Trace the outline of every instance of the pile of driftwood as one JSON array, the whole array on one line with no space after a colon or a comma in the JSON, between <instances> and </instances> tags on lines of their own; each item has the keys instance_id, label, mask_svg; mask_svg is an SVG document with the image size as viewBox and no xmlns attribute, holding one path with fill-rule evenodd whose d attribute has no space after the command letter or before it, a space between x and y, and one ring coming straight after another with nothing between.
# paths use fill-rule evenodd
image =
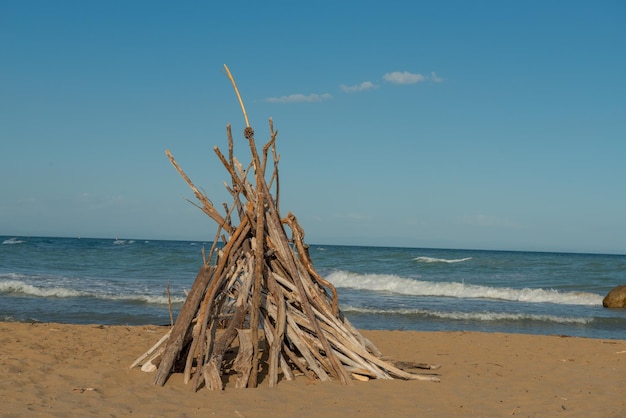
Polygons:
<instances>
[{"instance_id":1,"label":"pile of driftwood","mask_svg":"<svg viewBox=\"0 0 626 418\"><path fill-rule=\"evenodd\" d=\"M244 132L252 155L252 162L245 168L233 155L234 143L230 127L227 125L228 155L224 156L216 146L214 151L230 175L232 183L225 185L233 198L232 206L224 205L225 215L219 213L208 198L193 184L168 151L167 156L201 203L197 205L219 225L214 244L200 269L174 325L163 338L132 364L131 368L141 364L144 371L156 371L155 384L163 386L172 372L183 372L185 383L191 382L194 391L204 386L212 390L220 390L233 378L235 388L255 387L263 377L271 386L276 385L281 377L290 381L298 374L323 381L336 380L349 385L354 378L360 380L397 378L436 381L436 376L409 373L382 359L379 350L352 325L339 309L336 288L316 273L304 241L304 231L292 213L281 219L278 202L278 157L275 143L277 134L270 118L270 138L259 154L238 88L227 66L224 67L240 102L246 124ZM266 172L270 150L274 168L267 181ZM253 173L254 185L248 180L250 169ZM422 368L435 368L427 365L413 365Z\"/></svg>"}]
</instances>

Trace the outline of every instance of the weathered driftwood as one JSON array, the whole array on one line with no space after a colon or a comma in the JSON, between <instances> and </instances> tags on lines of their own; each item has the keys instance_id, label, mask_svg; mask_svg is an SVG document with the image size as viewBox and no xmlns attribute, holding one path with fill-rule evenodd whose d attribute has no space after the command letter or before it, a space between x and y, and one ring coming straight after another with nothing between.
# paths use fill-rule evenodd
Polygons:
<instances>
[{"instance_id":1,"label":"weathered driftwood","mask_svg":"<svg viewBox=\"0 0 626 418\"><path fill-rule=\"evenodd\" d=\"M173 327L152 347L132 364L131 368L142 364L142 371L156 371L154 383L163 386L172 372L183 371L185 384L191 382L194 391L204 386L212 390L222 390L229 375L236 376L235 387L256 387L264 373L270 386L275 386L281 377L289 381L295 378L294 370L310 379L337 380L344 384L351 384L352 380L387 379L395 378L438 381L437 376L410 373L383 359L379 350L356 330L339 309L337 293L335 287L316 273L304 241L304 231L292 213L281 219L279 211L278 155L275 144L277 134L270 119L270 139L259 154L237 86L226 65L226 72L233 85L242 109L246 125L244 132L252 157L251 164L245 169L234 156L234 142L230 126L227 126L228 156L223 155L216 146L214 151L231 177L231 183L225 186L234 199L231 207L224 205L225 215L220 214L209 200L189 179L168 150L167 155L173 165L192 190L199 202L197 206L217 223L218 229L214 243L199 272ZM273 162L273 170L267 182L266 172L270 149ZM254 175L254 184L247 178L251 169ZM426 370L436 366L422 365Z\"/></svg>"}]
</instances>

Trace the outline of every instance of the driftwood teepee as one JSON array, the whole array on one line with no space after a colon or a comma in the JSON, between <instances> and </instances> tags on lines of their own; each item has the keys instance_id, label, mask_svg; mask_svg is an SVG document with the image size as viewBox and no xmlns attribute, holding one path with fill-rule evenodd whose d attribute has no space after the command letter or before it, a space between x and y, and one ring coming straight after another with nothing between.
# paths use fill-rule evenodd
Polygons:
<instances>
[{"instance_id":1,"label":"driftwood teepee","mask_svg":"<svg viewBox=\"0 0 626 418\"><path fill-rule=\"evenodd\" d=\"M334 287L316 273L304 242L304 232L293 213L281 218L279 211L278 160L275 141L277 135L270 118L270 138L259 154L238 88L227 66L225 72L232 83L240 103L246 124L244 132L252 155L252 162L245 170L233 153L234 143L231 130L227 125L228 156L223 155L216 146L214 151L230 175L232 184L225 186L234 199L231 206L224 205L225 215L219 213L208 198L193 184L168 151L167 156L200 201L199 207L218 224L218 230L214 244L200 269L174 325L163 338L132 364L131 368L141 364L144 371L156 371L155 384L163 386L172 372L183 371L185 383L192 382L195 391L204 385L212 390L221 390L229 376L236 376L235 387L257 387L262 372L271 386L277 385L280 373L287 380L294 380L294 371L314 380L336 380L349 385L353 379L366 380L372 378L390 379L397 378L437 381L435 376L409 373L382 359L379 350L354 328L338 307L337 293ZM273 161L273 170L267 182L266 171L270 149ZM251 169L254 176L254 186L247 178ZM429 365L412 365L419 368L432 369ZM239 225L233 224L233 219L238 219Z\"/></svg>"}]
</instances>

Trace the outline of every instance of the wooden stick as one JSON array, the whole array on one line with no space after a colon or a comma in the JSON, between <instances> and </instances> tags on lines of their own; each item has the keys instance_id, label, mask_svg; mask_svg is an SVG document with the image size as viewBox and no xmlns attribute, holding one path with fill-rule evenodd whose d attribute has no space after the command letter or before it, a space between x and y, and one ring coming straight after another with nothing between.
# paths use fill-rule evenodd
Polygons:
<instances>
[{"instance_id":1,"label":"wooden stick","mask_svg":"<svg viewBox=\"0 0 626 418\"><path fill-rule=\"evenodd\" d=\"M250 330L237 329L239 340L239 349L238 354L233 365L233 369L239 374L235 385L236 388L245 388L248 383L251 370L251 366L253 353L253 346L250 334Z\"/></svg>"},{"instance_id":2,"label":"wooden stick","mask_svg":"<svg viewBox=\"0 0 626 418\"><path fill-rule=\"evenodd\" d=\"M294 242L298 251L298 255L309 273L313 278L322 285L325 286L331 290L333 296L332 301L332 306L334 315L337 315L339 310L338 305L338 295L335 287L329 282L321 278L314 269L308 251L303 244L304 238L304 233L302 228L297 221L296 217L290 212L289 212L283 221L289 226L292 231Z\"/></svg>"},{"instance_id":3,"label":"wooden stick","mask_svg":"<svg viewBox=\"0 0 626 418\"><path fill-rule=\"evenodd\" d=\"M130 366L130 370L138 365L158 349L161 345L165 343L171 334L171 328L162 338L147 351L142 355L135 360Z\"/></svg>"},{"instance_id":4,"label":"wooden stick","mask_svg":"<svg viewBox=\"0 0 626 418\"><path fill-rule=\"evenodd\" d=\"M272 277L268 275L267 282L272 298L276 306L277 314L275 320L276 326L269 334L266 327L266 335L271 334L269 358L269 386L274 387L278 382L278 368L280 361L280 356L281 348L284 342L284 333L286 322L286 312L284 296L280 287ZM271 304L267 303L265 304L269 306Z\"/></svg>"},{"instance_id":5,"label":"wooden stick","mask_svg":"<svg viewBox=\"0 0 626 418\"><path fill-rule=\"evenodd\" d=\"M170 286L170 280L168 279L166 290L167 292L168 303L168 307L170 319L170 326L173 326L174 324L173 316L171 299Z\"/></svg>"},{"instance_id":6,"label":"wooden stick","mask_svg":"<svg viewBox=\"0 0 626 418\"><path fill-rule=\"evenodd\" d=\"M223 390L223 384L221 378L221 364L225 353L228 348L237 335L237 329L241 327L246 313L246 307L242 304L236 308L235 313L228 327L218 340L216 342L209 361L203 368L203 373L205 373L205 381L209 390Z\"/></svg>"},{"instance_id":7,"label":"wooden stick","mask_svg":"<svg viewBox=\"0 0 626 418\"><path fill-rule=\"evenodd\" d=\"M170 374L173 363L182 348L184 338L190 323L195 315L196 310L206 287L212 276L215 268L212 266L203 265L195 279L191 289L179 314L176 322L171 332L161 363L154 381L155 385L163 386Z\"/></svg>"},{"instance_id":8,"label":"wooden stick","mask_svg":"<svg viewBox=\"0 0 626 418\"><path fill-rule=\"evenodd\" d=\"M240 94L236 83L229 69L225 63L224 66L225 71L233 86L241 107L245 122L247 128L250 126L245 108L243 101Z\"/></svg>"},{"instance_id":9,"label":"wooden stick","mask_svg":"<svg viewBox=\"0 0 626 418\"><path fill-rule=\"evenodd\" d=\"M217 222L218 225L223 228L230 232L226 223L224 219L215 209L207 197L199 191L183 170L180 167L172 155L169 150L165 150L166 154L172 164L179 173L181 177L185 180L194 193L196 197L203 205L201 208L204 212Z\"/></svg>"}]
</instances>

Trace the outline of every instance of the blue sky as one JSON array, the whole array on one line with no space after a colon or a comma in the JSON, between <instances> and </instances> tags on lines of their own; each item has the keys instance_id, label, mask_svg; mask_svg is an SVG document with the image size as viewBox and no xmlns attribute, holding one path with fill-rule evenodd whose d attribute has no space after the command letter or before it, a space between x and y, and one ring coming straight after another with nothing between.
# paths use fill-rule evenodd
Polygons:
<instances>
[{"instance_id":1,"label":"blue sky","mask_svg":"<svg viewBox=\"0 0 626 418\"><path fill-rule=\"evenodd\" d=\"M247 161L241 110L222 66L227 63L237 81L259 144L269 139L268 119L272 117L277 130L281 180L281 211L292 211L304 226L308 243L484 249L626 253L626 3L619 1L438 1L416 2L327 1L313 2L15 1L1 0L0 13L0 235L26 235L208 240L214 238L214 222L183 199L194 197L167 160L164 150L169 148L184 169L218 206L231 200L222 183L229 178L211 149L216 145L226 151L225 125L230 122L238 140L235 154Z\"/></svg>"}]
</instances>

